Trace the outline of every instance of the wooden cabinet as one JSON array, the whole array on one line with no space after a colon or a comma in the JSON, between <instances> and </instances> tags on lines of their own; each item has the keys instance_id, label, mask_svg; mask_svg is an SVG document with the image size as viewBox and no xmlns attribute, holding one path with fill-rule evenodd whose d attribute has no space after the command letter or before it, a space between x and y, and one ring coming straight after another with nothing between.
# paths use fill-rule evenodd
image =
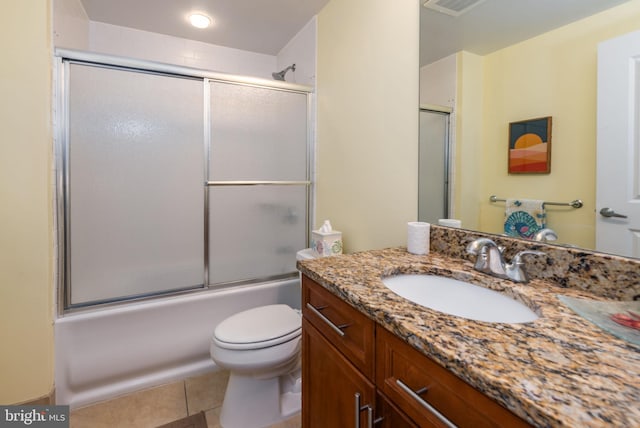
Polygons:
<instances>
[{"instance_id":1,"label":"wooden cabinet","mask_svg":"<svg viewBox=\"0 0 640 428\"><path fill-rule=\"evenodd\" d=\"M374 333L375 323L364 315L307 277L303 277L303 283L302 296L304 317L317 329L359 370L369 379L374 379L374 354L375 338Z\"/></svg>"},{"instance_id":2,"label":"wooden cabinet","mask_svg":"<svg viewBox=\"0 0 640 428\"><path fill-rule=\"evenodd\" d=\"M302 419L304 428L349 427L356 427L356 406L361 407L369 405L373 409L375 390L373 383L363 376L318 330L303 319L303 396ZM360 419L360 427L366 427L367 407L357 415Z\"/></svg>"},{"instance_id":3,"label":"wooden cabinet","mask_svg":"<svg viewBox=\"0 0 640 428\"><path fill-rule=\"evenodd\" d=\"M527 423L408 345L404 342L307 277L303 275L302 394L302 422L304 428L351 427L368 428L451 427L527 427Z\"/></svg>"},{"instance_id":4,"label":"wooden cabinet","mask_svg":"<svg viewBox=\"0 0 640 428\"><path fill-rule=\"evenodd\" d=\"M373 418L375 391L373 383L374 363L374 323L350 306L307 278L303 276L303 291L302 378L302 423L305 428L349 427L367 427L368 420ZM361 421L356 424L356 417Z\"/></svg>"}]
</instances>

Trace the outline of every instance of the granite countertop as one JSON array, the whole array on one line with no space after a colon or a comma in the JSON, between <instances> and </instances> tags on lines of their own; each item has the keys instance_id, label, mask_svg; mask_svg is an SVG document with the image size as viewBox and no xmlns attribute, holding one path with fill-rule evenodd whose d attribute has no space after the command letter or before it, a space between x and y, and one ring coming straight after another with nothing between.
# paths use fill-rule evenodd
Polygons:
<instances>
[{"instance_id":1,"label":"granite countertop","mask_svg":"<svg viewBox=\"0 0 640 428\"><path fill-rule=\"evenodd\" d=\"M550 281L535 279L527 284L519 284L485 275L474 270L471 262L434 253L424 256L412 255L403 248L393 248L298 262L299 270L441 365L535 426L599 427L603 426L640 427L640 349L603 331L559 302L557 294L605 300L583 290L562 288ZM395 294L382 284L381 277L401 274L432 273L468 281L508 294L523 302L541 316L535 322L523 324L509 324L474 321L438 312L413 303Z\"/></svg>"}]
</instances>

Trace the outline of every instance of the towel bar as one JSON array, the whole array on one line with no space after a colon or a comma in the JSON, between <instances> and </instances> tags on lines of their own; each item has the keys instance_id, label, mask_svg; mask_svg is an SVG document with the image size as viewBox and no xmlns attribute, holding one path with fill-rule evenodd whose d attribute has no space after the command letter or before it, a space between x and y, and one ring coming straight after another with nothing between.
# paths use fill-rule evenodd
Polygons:
<instances>
[{"instance_id":1,"label":"towel bar","mask_svg":"<svg viewBox=\"0 0 640 428\"><path fill-rule=\"evenodd\" d=\"M581 200L577 199L567 203L555 202L549 202L545 201L544 204L545 205L566 206L569 206L573 208L580 208L583 206L583 202ZM506 202L506 199L499 198L495 195L491 195L489 199L491 203L492 202Z\"/></svg>"}]
</instances>

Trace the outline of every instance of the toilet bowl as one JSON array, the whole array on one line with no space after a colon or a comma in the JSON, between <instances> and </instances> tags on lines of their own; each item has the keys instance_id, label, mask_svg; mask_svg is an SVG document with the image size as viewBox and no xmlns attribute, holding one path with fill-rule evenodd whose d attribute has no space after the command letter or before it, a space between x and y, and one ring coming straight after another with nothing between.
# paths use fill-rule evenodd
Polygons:
<instances>
[{"instance_id":1,"label":"toilet bowl","mask_svg":"<svg viewBox=\"0 0 640 428\"><path fill-rule=\"evenodd\" d=\"M212 359L218 366L229 370L230 374L220 416L220 422L223 428L241 428L264 427L281 421L299 412L301 390L300 375L301 313L284 304L277 304L253 308L236 314L222 321L216 328L211 341L210 352Z\"/></svg>"}]
</instances>

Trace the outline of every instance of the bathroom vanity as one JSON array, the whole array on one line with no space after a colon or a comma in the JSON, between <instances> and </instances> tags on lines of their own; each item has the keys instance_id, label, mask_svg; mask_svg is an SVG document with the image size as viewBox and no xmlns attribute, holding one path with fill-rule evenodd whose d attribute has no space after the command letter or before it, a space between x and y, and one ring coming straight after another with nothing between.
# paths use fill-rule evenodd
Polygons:
<instances>
[{"instance_id":1,"label":"bathroom vanity","mask_svg":"<svg viewBox=\"0 0 640 428\"><path fill-rule=\"evenodd\" d=\"M410 255L403 247L300 262L298 266L303 275L303 426L308 427L342 426L347 427L538 426L640 426L640 349L603 331L559 302L558 295L597 299L612 298L606 294L616 294L615 288L604 290L602 295L594 294L597 284L573 287L574 277L562 283L550 279L559 262L540 261L534 268L531 283L519 284L485 275L473 270L473 263L467 258L436 252L423 256ZM513 296L541 316L533 322L518 324L481 322L445 314L413 303L395 294L382 284L382 276L429 273L468 281ZM581 265L591 260L595 265L585 270L594 278L601 272L595 268L599 261L581 253ZM613 260L607 274L620 270L621 262ZM635 293L636 282L625 291ZM638 273L637 264L628 267ZM578 271L564 266L565 272Z\"/></svg>"},{"instance_id":2,"label":"bathroom vanity","mask_svg":"<svg viewBox=\"0 0 640 428\"><path fill-rule=\"evenodd\" d=\"M513 427L526 427L527 423L453 375L379 325L332 294L314 281L303 276L303 380L303 426L308 427L345 426L350 427L369 427L373 425L390 428L417 427L440 427L445 419L453 421L460 426L487 427L498 425Z\"/></svg>"}]
</instances>

